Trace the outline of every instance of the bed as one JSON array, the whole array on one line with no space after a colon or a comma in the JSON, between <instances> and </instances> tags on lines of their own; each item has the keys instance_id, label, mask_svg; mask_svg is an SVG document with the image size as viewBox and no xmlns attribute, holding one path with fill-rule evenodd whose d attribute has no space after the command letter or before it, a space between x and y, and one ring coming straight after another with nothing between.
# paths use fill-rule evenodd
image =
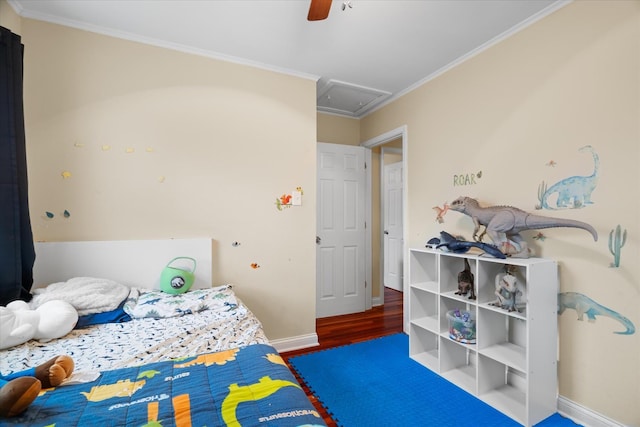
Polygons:
<instances>
[{"instance_id":1,"label":"bed","mask_svg":"<svg viewBox=\"0 0 640 427\"><path fill-rule=\"evenodd\" d=\"M80 321L76 329L61 338L47 342L32 341L0 351L0 372L7 374L40 364L59 354L69 354L75 361L75 371L69 381L58 387L44 391L24 413L14 418L0 419L0 425L63 426L279 426L325 425L275 348L270 345L260 322L235 293L232 284L211 286L211 239L190 239L162 241L94 242L36 245L37 259L34 274L36 285L34 303L44 296L55 295L53 283L81 287L97 276L110 283L103 299L113 299L117 306L95 309L79 306ZM171 295L160 291L158 285L159 272L169 259L186 253L198 261L197 279L189 293ZM125 299L117 301L122 292L121 285L127 290ZM135 253L136 265L126 265L132 258Z\"/></svg>"}]
</instances>

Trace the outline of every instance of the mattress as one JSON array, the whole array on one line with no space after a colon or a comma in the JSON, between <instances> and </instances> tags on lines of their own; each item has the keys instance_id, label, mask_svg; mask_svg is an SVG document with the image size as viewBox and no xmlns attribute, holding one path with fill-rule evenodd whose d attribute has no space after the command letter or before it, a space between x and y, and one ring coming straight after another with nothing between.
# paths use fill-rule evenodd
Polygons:
<instances>
[{"instance_id":1,"label":"mattress","mask_svg":"<svg viewBox=\"0 0 640 427\"><path fill-rule=\"evenodd\" d=\"M99 324L82 329L75 329L62 338L46 342L33 340L21 345L0 351L0 370L4 375L36 366L57 355L68 354L74 359L76 372L82 373L134 366L152 362L241 347L253 344L268 343L260 321L234 293L231 285L224 285L213 289L196 291L207 293L209 298L216 301L215 306L209 303L209 308L180 316L160 318L149 317L135 318L128 322ZM167 294L167 298L177 299ZM173 309L178 307L174 302Z\"/></svg>"}]
</instances>

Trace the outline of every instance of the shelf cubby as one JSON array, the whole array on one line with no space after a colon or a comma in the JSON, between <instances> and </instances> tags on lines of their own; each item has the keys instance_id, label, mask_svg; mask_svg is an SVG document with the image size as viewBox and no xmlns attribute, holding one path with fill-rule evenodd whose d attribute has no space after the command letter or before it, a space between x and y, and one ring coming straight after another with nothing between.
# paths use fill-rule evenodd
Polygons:
<instances>
[{"instance_id":1,"label":"shelf cubby","mask_svg":"<svg viewBox=\"0 0 640 427\"><path fill-rule=\"evenodd\" d=\"M410 301L412 306L410 310L411 317L410 318L411 322L425 329L433 331L438 331L438 298L437 294L418 288L412 287L410 290Z\"/></svg>"},{"instance_id":2,"label":"shelf cubby","mask_svg":"<svg viewBox=\"0 0 640 427\"><path fill-rule=\"evenodd\" d=\"M472 394L476 393L476 353L466 345L445 338L441 342L440 367L440 375Z\"/></svg>"},{"instance_id":3,"label":"shelf cubby","mask_svg":"<svg viewBox=\"0 0 640 427\"><path fill-rule=\"evenodd\" d=\"M520 265L516 265L504 260L505 262L498 263L494 262L484 262L479 264L478 269L478 275L477 279L478 283L477 300L479 305L487 305L491 306L498 301L497 291L498 283L498 278L505 276L508 267L511 275L515 277L516 285L516 305L521 312L525 312L527 297L526 292L528 288L526 284L526 268Z\"/></svg>"},{"instance_id":4,"label":"shelf cubby","mask_svg":"<svg viewBox=\"0 0 640 427\"><path fill-rule=\"evenodd\" d=\"M412 323L410 326L411 330L409 343L410 357L433 371L437 371L439 364L439 335Z\"/></svg>"},{"instance_id":5,"label":"shelf cubby","mask_svg":"<svg viewBox=\"0 0 640 427\"><path fill-rule=\"evenodd\" d=\"M438 281L437 256L418 256L412 259L410 254L409 266L410 286L426 290L437 292Z\"/></svg>"},{"instance_id":6,"label":"shelf cubby","mask_svg":"<svg viewBox=\"0 0 640 427\"><path fill-rule=\"evenodd\" d=\"M525 419L527 397L526 388L526 380L523 373L517 373L504 364L483 355L479 355L478 396L480 399L514 419L519 420Z\"/></svg>"},{"instance_id":7,"label":"shelf cubby","mask_svg":"<svg viewBox=\"0 0 640 427\"><path fill-rule=\"evenodd\" d=\"M478 341L478 351L496 360L520 370L525 370L526 366L526 351L527 323L525 319L520 318L496 311L480 308L477 322L478 328L484 332Z\"/></svg>"},{"instance_id":8,"label":"shelf cubby","mask_svg":"<svg viewBox=\"0 0 640 427\"><path fill-rule=\"evenodd\" d=\"M447 312L452 311L458 310L461 312L468 311L466 312L473 311L475 316L475 308L471 307L471 305L464 301L458 298L451 298L451 297L442 295L439 299L440 309L439 321L440 327L439 329L440 333L446 336L449 336L449 321L447 317Z\"/></svg>"},{"instance_id":9,"label":"shelf cubby","mask_svg":"<svg viewBox=\"0 0 640 427\"><path fill-rule=\"evenodd\" d=\"M554 261L537 258L521 259L505 259L465 254L454 254L428 248L410 250L409 263L409 281L410 357L526 427L534 425L556 412L557 403L557 296L558 288L557 265ZM471 326L464 324L456 332L455 339L450 338L448 311L467 312L475 318L475 343L463 343ZM509 311L497 302L496 285L508 271L512 277L506 280L516 284L515 311ZM458 274L465 269L465 258L474 276L475 301L466 295L458 295Z\"/></svg>"},{"instance_id":10,"label":"shelf cubby","mask_svg":"<svg viewBox=\"0 0 640 427\"><path fill-rule=\"evenodd\" d=\"M463 256L449 256L451 257L441 258L440 273L440 292L443 294L455 293L458 289L458 274L464 270L465 270L465 259L469 262L471 271L475 277L476 265L476 261ZM477 281L475 281L474 286L477 290Z\"/></svg>"}]
</instances>

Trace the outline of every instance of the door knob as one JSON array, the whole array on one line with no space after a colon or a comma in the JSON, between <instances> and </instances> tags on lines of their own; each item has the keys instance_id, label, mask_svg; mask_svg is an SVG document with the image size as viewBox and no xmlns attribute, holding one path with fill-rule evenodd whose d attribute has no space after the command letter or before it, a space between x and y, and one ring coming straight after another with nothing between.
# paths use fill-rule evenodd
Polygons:
<instances>
[{"instance_id":1,"label":"door knob","mask_svg":"<svg viewBox=\"0 0 640 427\"><path fill-rule=\"evenodd\" d=\"M386 230L384 230L384 234L387 235L390 233Z\"/></svg>"},{"instance_id":2,"label":"door knob","mask_svg":"<svg viewBox=\"0 0 640 427\"><path fill-rule=\"evenodd\" d=\"M316 244L320 244L321 242L321 238L318 236L316 236Z\"/></svg>"}]
</instances>

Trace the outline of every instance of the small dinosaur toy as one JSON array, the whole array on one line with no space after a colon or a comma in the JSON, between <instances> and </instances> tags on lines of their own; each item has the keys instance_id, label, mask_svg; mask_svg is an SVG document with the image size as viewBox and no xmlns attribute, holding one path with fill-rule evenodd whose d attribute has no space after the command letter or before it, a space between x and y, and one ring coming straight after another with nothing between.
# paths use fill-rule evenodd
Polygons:
<instances>
[{"instance_id":1,"label":"small dinosaur toy","mask_svg":"<svg viewBox=\"0 0 640 427\"><path fill-rule=\"evenodd\" d=\"M527 230L560 227L570 227L583 229L591 233L596 242L598 237L596 230L589 224L576 220L557 218L553 218L530 214L520 209L510 206L499 206L481 207L475 199L468 197L459 197L451 203L450 209L467 215L472 218L474 225L473 239L480 243L486 233L496 246L505 254L509 256L526 258L530 257L527 243L519 232ZM479 233L481 225L485 227L483 232Z\"/></svg>"},{"instance_id":2,"label":"small dinosaur toy","mask_svg":"<svg viewBox=\"0 0 640 427\"><path fill-rule=\"evenodd\" d=\"M465 266L464 270L458 274L458 291L455 292L456 295L460 295L465 296L469 293L469 299L475 300L476 298L474 286L474 275L471 271L469 261L464 257L464 262Z\"/></svg>"},{"instance_id":3,"label":"small dinosaur toy","mask_svg":"<svg viewBox=\"0 0 640 427\"><path fill-rule=\"evenodd\" d=\"M468 241L460 240L445 231L441 231L440 238L432 238L427 243L428 246L434 246L437 248L444 248L454 253L464 253L468 252L470 248L475 247L497 258L505 259L506 255L499 250L496 246L481 242L476 241L472 242Z\"/></svg>"},{"instance_id":4,"label":"small dinosaur toy","mask_svg":"<svg viewBox=\"0 0 640 427\"><path fill-rule=\"evenodd\" d=\"M489 305L500 307L510 312L516 311L520 311L516 305L516 298L519 293L521 293L517 288L517 278L513 273L516 271L514 266L506 265L504 273L499 273L495 279L495 294L498 299L494 302L489 303Z\"/></svg>"}]
</instances>

